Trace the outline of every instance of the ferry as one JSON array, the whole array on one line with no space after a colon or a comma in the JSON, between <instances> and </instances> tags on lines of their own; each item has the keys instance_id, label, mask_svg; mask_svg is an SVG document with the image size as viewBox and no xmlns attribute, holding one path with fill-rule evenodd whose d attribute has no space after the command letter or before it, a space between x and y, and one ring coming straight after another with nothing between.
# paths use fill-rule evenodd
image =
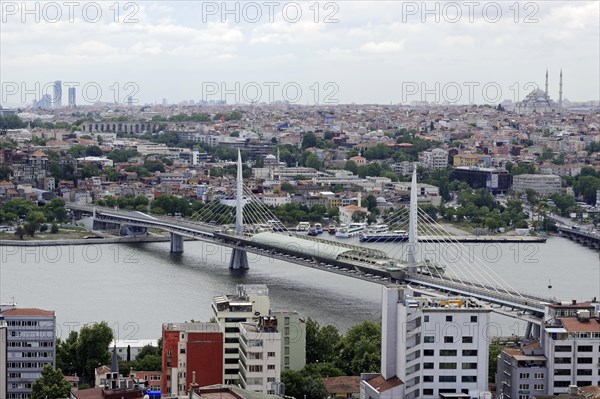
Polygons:
<instances>
[{"instance_id":1,"label":"ferry","mask_svg":"<svg viewBox=\"0 0 600 399\"><path fill-rule=\"evenodd\" d=\"M409 235L406 231L402 230L397 230L390 232L387 231L374 233L368 232L360 235L360 242L401 242L408 241Z\"/></svg>"},{"instance_id":2,"label":"ferry","mask_svg":"<svg viewBox=\"0 0 600 399\"><path fill-rule=\"evenodd\" d=\"M383 233L388 232L389 228L390 227L386 224L379 224L375 225L372 225L367 228L365 233L368 234Z\"/></svg>"},{"instance_id":3,"label":"ferry","mask_svg":"<svg viewBox=\"0 0 600 399\"><path fill-rule=\"evenodd\" d=\"M303 232L308 231L310 227L310 223L308 222L299 222L295 229L295 230L299 232Z\"/></svg>"},{"instance_id":4,"label":"ferry","mask_svg":"<svg viewBox=\"0 0 600 399\"><path fill-rule=\"evenodd\" d=\"M314 227L316 231L317 234L322 234L323 232L322 224L320 223L315 223Z\"/></svg>"},{"instance_id":5,"label":"ferry","mask_svg":"<svg viewBox=\"0 0 600 399\"><path fill-rule=\"evenodd\" d=\"M328 232L330 235L334 235L336 232L336 226L332 224L331 223L328 227Z\"/></svg>"},{"instance_id":6,"label":"ferry","mask_svg":"<svg viewBox=\"0 0 600 399\"><path fill-rule=\"evenodd\" d=\"M343 238L353 237L358 235L365 230L367 225L364 223L352 223L347 226L343 226L338 229L335 234L336 237Z\"/></svg>"}]
</instances>

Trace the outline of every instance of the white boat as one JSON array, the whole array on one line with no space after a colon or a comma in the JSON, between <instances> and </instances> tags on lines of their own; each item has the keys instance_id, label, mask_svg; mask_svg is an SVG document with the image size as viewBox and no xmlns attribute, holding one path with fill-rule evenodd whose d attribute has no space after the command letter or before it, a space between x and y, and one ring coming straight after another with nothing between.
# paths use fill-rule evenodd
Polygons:
<instances>
[{"instance_id":1,"label":"white boat","mask_svg":"<svg viewBox=\"0 0 600 399\"><path fill-rule=\"evenodd\" d=\"M376 225L370 225L366 230L365 234L371 234L384 233L388 231L389 227L387 224L378 224Z\"/></svg>"},{"instance_id":2,"label":"white boat","mask_svg":"<svg viewBox=\"0 0 600 399\"><path fill-rule=\"evenodd\" d=\"M381 232L372 233L368 231L365 233L360 235L360 242L401 242L408 241L409 235L406 231L402 230L396 230L392 232L385 231Z\"/></svg>"},{"instance_id":3,"label":"white boat","mask_svg":"<svg viewBox=\"0 0 600 399\"><path fill-rule=\"evenodd\" d=\"M299 222L295 229L297 231L301 232L308 231L310 227L310 223L308 222Z\"/></svg>"},{"instance_id":4,"label":"white boat","mask_svg":"<svg viewBox=\"0 0 600 399\"><path fill-rule=\"evenodd\" d=\"M340 227L335 234L336 237L343 238L347 238L357 236L366 229L367 225L364 223L352 223L347 226Z\"/></svg>"}]
</instances>

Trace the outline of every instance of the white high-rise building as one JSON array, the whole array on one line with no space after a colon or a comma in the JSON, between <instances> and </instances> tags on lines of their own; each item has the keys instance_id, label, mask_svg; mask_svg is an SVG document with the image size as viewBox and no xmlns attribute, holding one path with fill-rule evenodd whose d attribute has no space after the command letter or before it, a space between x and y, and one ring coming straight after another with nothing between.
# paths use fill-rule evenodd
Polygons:
<instances>
[{"instance_id":1,"label":"white high-rise building","mask_svg":"<svg viewBox=\"0 0 600 399\"><path fill-rule=\"evenodd\" d=\"M428 169L445 169L448 165L448 152L440 148L436 148L430 151L425 151L420 154L420 162Z\"/></svg>"},{"instance_id":2,"label":"white high-rise building","mask_svg":"<svg viewBox=\"0 0 600 399\"><path fill-rule=\"evenodd\" d=\"M70 87L68 90L68 106L71 108L75 108L76 106L76 88L74 87Z\"/></svg>"},{"instance_id":3,"label":"white high-rise building","mask_svg":"<svg viewBox=\"0 0 600 399\"><path fill-rule=\"evenodd\" d=\"M278 325L276 317L261 317L258 323L240 323L240 341L239 378L242 388L265 393L274 393L273 384L280 381L281 371L281 335L278 330Z\"/></svg>"},{"instance_id":4,"label":"white high-rise building","mask_svg":"<svg viewBox=\"0 0 600 399\"><path fill-rule=\"evenodd\" d=\"M236 288L236 294L219 296L213 298L212 306L216 318L219 322L224 333L224 375L223 382L228 383L239 379L239 361L240 357L239 352L240 348L239 343L239 323L244 323L258 321L260 317L269 316L270 308L270 302L267 285L262 284L254 285L238 285Z\"/></svg>"},{"instance_id":5,"label":"white high-rise building","mask_svg":"<svg viewBox=\"0 0 600 399\"><path fill-rule=\"evenodd\" d=\"M433 298L416 296L412 290L402 286L393 285L383 288L382 319L382 341L381 374L362 374L361 379L361 398L439 398L447 394L467 394L472 398L483 397L488 388L488 345L485 328L489 325L490 307L472 298L459 297Z\"/></svg>"}]
</instances>

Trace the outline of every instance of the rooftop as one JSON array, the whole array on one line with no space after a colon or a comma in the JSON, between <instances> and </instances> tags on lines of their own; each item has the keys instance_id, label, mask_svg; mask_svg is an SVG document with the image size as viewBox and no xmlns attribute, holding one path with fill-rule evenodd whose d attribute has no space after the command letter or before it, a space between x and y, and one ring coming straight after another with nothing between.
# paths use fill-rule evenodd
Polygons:
<instances>
[{"instance_id":1,"label":"rooftop","mask_svg":"<svg viewBox=\"0 0 600 399\"><path fill-rule=\"evenodd\" d=\"M44 310L36 308L14 308L0 312L1 316L54 316L56 312L52 311Z\"/></svg>"},{"instance_id":2,"label":"rooftop","mask_svg":"<svg viewBox=\"0 0 600 399\"><path fill-rule=\"evenodd\" d=\"M581 321L576 318L561 318L560 321L565 329L569 332L595 332L600 333L600 321L596 318L592 318L587 321Z\"/></svg>"},{"instance_id":3,"label":"rooftop","mask_svg":"<svg viewBox=\"0 0 600 399\"><path fill-rule=\"evenodd\" d=\"M344 393L360 393L360 376L340 376L338 377L331 377L322 379L325 386L329 394Z\"/></svg>"},{"instance_id":4,"label":"rooftop","mask_svg":"<svg viewBox=\"0 0 600 399\"><path fill-rule=\"evenodd\" d=\"M368 384L380 393L396 387L402 385L403 383L399 378L395 376L390 378L386 380L382 375L379 375L366 381Z\"/></svg>"},{"instance_id":5,"label":"rooftop","mask_svg":"<svg viewBox=\"0 0 600 399\"><path fill-rule=\"evenodd\" d=\"M181 331L194 332L217 333L222 331L218 323L202 322L188 323L163 323L163 331Z\"/></svg>"}]
</instances>

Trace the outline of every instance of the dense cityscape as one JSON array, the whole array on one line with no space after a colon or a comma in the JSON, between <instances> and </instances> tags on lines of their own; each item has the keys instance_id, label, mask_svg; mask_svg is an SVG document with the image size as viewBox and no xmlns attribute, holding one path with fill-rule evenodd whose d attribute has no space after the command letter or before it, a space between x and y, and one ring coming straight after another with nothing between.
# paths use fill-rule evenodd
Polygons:
<instances>
[{"instance_id":1,"label":"dense cityscape","mask_svg":"<svg viewBox=\"0 0 600 399\"><path fill-rule=\"evenodd\" d=\"M598 75L586 76L597 48L576 61L587 66L535 66L536 81L518 87L518 94L456 101L447 90L457 84L430 85L398 80L398 97L389 103L340 101L336 96L343 85L326 78L308 89L314 101L288 95L290 86L301 91L301 84L281 78L278 62L267 85L202 82L201 94L190 100L185 87L138 96L138 83L109 88L122 91L112 101L99 96L90 100L89 84L76 84L64 74L45 83L19 83L15 66L21 58L10 41L18 40L11 17L39 13L36 37L52 22L46 2L21 15L23 4L2 4L2 23L9 39L0 38L10 56L3 56L0 94L0 399L600 399L600 97L582 98L581 80L598 89ZM165 12L166 18L154 21L166 38L175 31L190 41L215 42L211 52L223 64L223 73L243 74L230 43L241 43L249 19L248 4L201 2L203 28L197 31L169 23L199 10L193 4L141 6L133 2L102 8L95 27L86 15L75 18L107 35L120 31L121 11L132 11L125 19ZM256 26L248 45L288 43L291 49L299 38L328 42L330 31L320 23L339 16L343 22L344 7L334 2L312 4L313 18L301 31L286 31L290 17ZM407 40L390 41L395 31L373 26L371 11L356 2L368 25L347 31L348 39L384 32L387 42L366 42L360 48L386 71L383 52L397 62ZM446 2L418 16L418 5L400 1L403 15L378 17L393 27L406 17L422 16L439 11L446 19ZM130 51L142 60L178 43L149 41L132 44ZM530 17L560 18L536 3L513 4L515 27L530 6ZM250 101L249 88L284 87L282 97ZM109 58L118 47L91 40L74 49L88 60L87 48L97 48ZM563 17L572 23L579 18L583 33L598 33L598 22L587 25L588 11ZM351 52L339 48L315 48L315 54L345 60ZM572 38L573 24L566 24L560 46L580 43ZM514 80L526 71L507 63ZM357 88L371 78L357 73ZM503 49L505 38L499 36L491 44ZM471 46L465 36L455 36L461 46ZM435 72L443 79L454 67ZM155 34L142 23L134 29ZM477 21L490 25L489 13ZM291 64L289 53L276 56ZM453 49L442 55L455 61ZM583 5L600 14L597 4ZM230 21L227 13L243 12ZM168 72L175 83L178 69Z\"/></svg>"}]
</instances>

